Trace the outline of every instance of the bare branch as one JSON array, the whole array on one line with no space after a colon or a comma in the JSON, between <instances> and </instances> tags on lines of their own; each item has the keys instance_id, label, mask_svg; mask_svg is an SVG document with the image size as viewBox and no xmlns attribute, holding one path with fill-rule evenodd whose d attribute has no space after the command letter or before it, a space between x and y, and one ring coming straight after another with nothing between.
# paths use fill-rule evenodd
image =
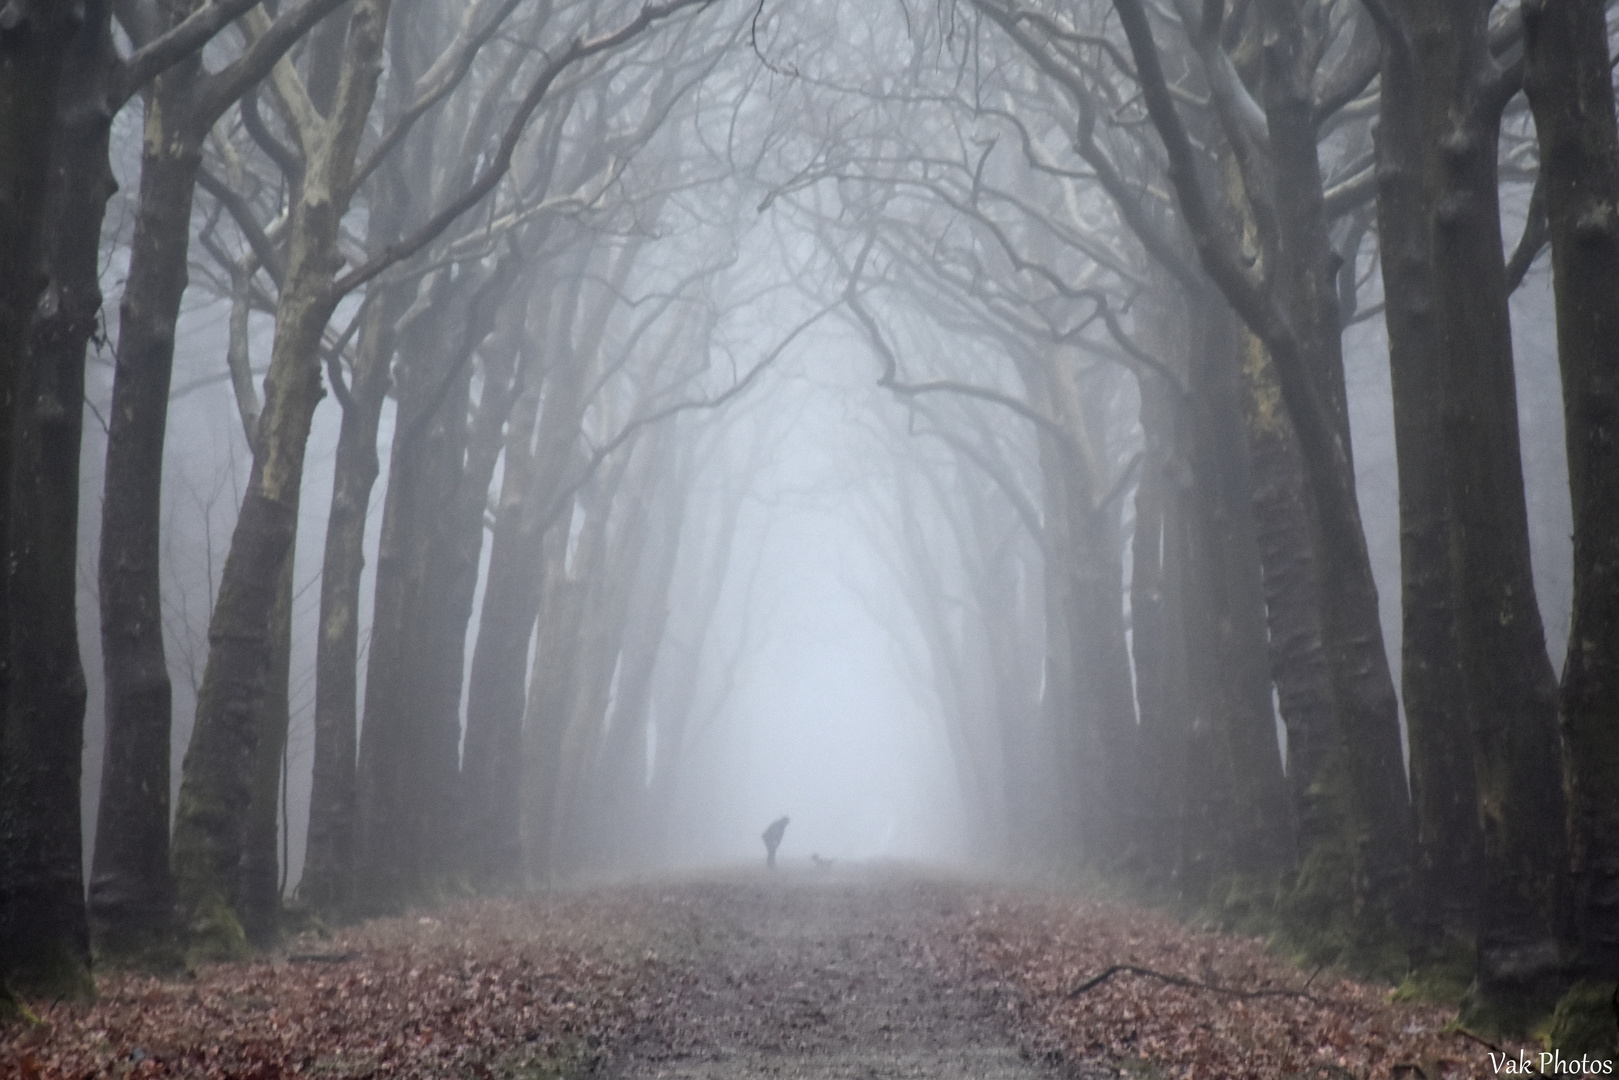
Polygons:
<instances>
[{"instance_id":1,"label":"bare branch","mask_svg":"<svg viewBox=\"0 0 1619 1080\"><path fill-rule=\"evenodd\" d=\"M667 0L663 3L647 4L636 17L618 29L591 39L578 38L558 57L546 65L533 82L514 113L489 164L462 194L436 213L412 235L387 246L380 253L334 282L333 298L340 297L354 290L391 266L421 251L454 221L481 201L509 171L512 156L529 120L557 78L573 64L632 40L655 23L687 7L710 5L714 0Z\"/></svg>"}]
</instances>

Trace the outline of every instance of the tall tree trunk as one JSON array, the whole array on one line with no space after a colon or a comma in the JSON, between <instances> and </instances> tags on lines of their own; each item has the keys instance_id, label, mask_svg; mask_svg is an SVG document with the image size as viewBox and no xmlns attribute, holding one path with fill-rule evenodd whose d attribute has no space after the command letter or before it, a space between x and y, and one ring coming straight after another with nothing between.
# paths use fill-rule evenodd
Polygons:
<instances>
[{"instance_id":1,"label":"tall tree trunk","mask_svg":"<svg viewBox=\"0 0 1619 1080\"><path fill-rule=\"evenodd\" d=\"M1357 821L1355 943L1362 962L1392 970L1403 968L1399 937L1409 925L1414 832L1399 728L1398 703L1383 640L1377 595L1356 494L1344 380L1335 257L1328 236L1312 93L1314 51L1306 44L1300 7L1289 0L1262 0L1265 48L1263 101L1268 124L1276 213L1275 265L1268 268L1278 300L1290 316L1312 382L1338 445L1338 461L1331 466L1319 460L1311 468L1335 473L1330 483L1315 481L1323 575L1321 579L1325 636ZM1300 403L1288 402L1295 419Z\"/></svg>"},{"instance_id":2,"label":"tall tree trunk","mask_svg":"<svg viewBox=\"0 0 1619 1080\"><path fill-rule=\"evenodd\" d=\"M1030 779L1044 794L1045 813L1039 827L1043 864L1074 870L1085 854L1083 825L1087 817L1089 786L1101 780L1093 746L1084 745L1085 735L1095 736L1094 726L1080 723L1081 694L1078 679L1076 634L1073 626L1072 517L1067 511L1067 485L1062 476L1069 459L1052 435L1042 431L1038 436L1044 512L1042 539L1045 622L1045 667L1041 708L1041 775Z\"/></svg>"},{"instance_id":3,"label":"tall tree trunk","mask_svg":"<svg viewBox=\"0 0 1619 1080\"><path fill-rule=\"evenodd\" d=\"M1085 721L1094 730L1081 736L1095 742L1101 771L1092 781L1097 788L1086 812L1092 823L1093 855L1112 865L1130 859L1140 840L1140 795L1138 731L1124 625L1121 533L1116 499L1106 501L1113 479L1105 437L1091 434L1102 429L1076 379L1076 366L1053 356L1047 375L1054 415L1069 433L1063 478L1068 487L1067 510L1073 520L1072 641Z\"/></svg>"},{"instance_id":4,"label":"tall tree trunk","mask_svg":"<svg viewBox=\"0 0 1619 1080\"><path fill-rule=\"evenodd\" d=\"M1148 16L1140 0L1113 0L1137 67L1146 109L1164 144L1180 212L1192 234L1203 267L1272 356L1279 389L1302 450L1317 518L1323 636L1342 737L1341 747L1354 817L1354 886L1351 934L1353 960L1385 970L1403 966L1397 934L1406 922L1412 831L1399 734L1397 701L1383 644L1376 594L1357 496L1341 386L1334 378L1342 369L1333 268L1327 238L1308 63L1314 53L1303 45L1299 10L1281 0L1264 3L1264 96L1270 149L1263 176L1244 176L1254 198L1275 191L1275 215L1268 215L1260 266L1221 219L1202 178L1206 170L1170 91Z\"/></svg>"},{"instance_id":5,"label":"tall tree trunk","mask_svg":"<svg viewBox=\"0 0 1619 1080\"><path fill-rule=\"evenodd\" d=\"M592 863L598 843L589 814L590 780L601 757L608 701L621 655L631 586L646 536L645 484L653 454L633 440L619 447L595 476L582 501L587 513L574 545L568 571L583 588L585 600L573 640L573 694L568 706L557 791L553 873L569 876Z\"/></svg>"},{"instance_id":6,"label":"tall tree trunk","mask_svg":"<svg viewBox=\"0 0 1619 1080\"><path fill-rule=\"evenodd\" d=\"M1298 874L1285 910L1307 936L1331 935L1331 923L1343 917L1354 896L1353 810L1320 605L1320 566L1309 489L1298 441L1280 397L1274 370L1262 343L1246 330L1240 337L1238 365L1252 488L1251 496L1266 607L1271 675L1286 736L1286 769L1297 828Z\"/></svg>"},{"instance_id":7,"label":"tall tree trunk","mask_svg":"<svg viewBox=\"0 0 1619 1080\"><path fill-rule=\"evenodd\" d=\"M432 537L425 586L428 605L423 618L422 654L417 666L429 676L425 694L431 731L454 738L448 754L438 753L431 759L449 770L434 783L443 785L443 815L427 824L433 836L423 838L424 848L438 850L436 873L442 876L464 875L469 869L461 843L462 795L459 749L462 741L461 706L466 660L466 639L478 582L491 481L503 447L505 427L522 388L517 366L525 304L516 303L511 325L482 344L482 387L477 407L469 425L464 419L464 457L458 474L449 477L447 497ZM491 280L474 298L459 349L470 349L488 332L495 313L519 272L516 259L502 259Z\"/></svg>"},{"instance_id":8,"label":"tall tree trunk","mask_svg":"<svg viewBox=\"0 0 1619 1080\"><path fill-rule=\"evenodd\" d=\"M1441 409L1458 576L1458 636L1473 743L1483 839L1483 869L1476 992L1469 1013L1478 1022L1510 1030L1524 1027L1559 991L1561 976L1555 929L1560 887L1566 872L1555 680L1546 652L1532 576L1520 454L1511 335L1499 218L1497 156L1500 117L1508 91L1490 54L1487 11L1463 0L1399 4L1405 40L1411 44L1417 96L1413 102L1384 96L1384 110L1412 109L1423 122L1424 176L1438 328Z\"/></svg>"},{"instance_id":9,"label":"tall tree trunk","mask_svg":"<svg viewBox=\"0 0 1619 1080\"><path fill-rule=\"evenodd\" d=\"M1190 721L1184 636L1175 632L1181 627L1185 553L1181 529L1184 493L1174 474L1185 463L1177 444L1176 411L1172 388L1157 379L1142 381L1140 415L1144 439L1132 537L1131 642L1136 674L1145 810L1143 875L1150 889L1167 893L1178 886L1185 821L1184 800ZM1174 321L1147 318L1143 346L1160 356L1172 356Z\"/></svg>"},{"instance_id":10,"label":"tall tree trunk","mask_svg":"<svg viewBox=\"0 0 1619 1080\"><path fill-rule=\"evenodd\" d=\"M1185 518L1188 457L1180 388L1157 375L1139 379L1140 419L1143 435L1132 539L1130 613L1141 743L1143 876L1150 890L1177 897L1184 886L1182 853L1186 850L1188 773L1192 707L1189 695L1184 610L1186 565ZM1192 345L1184 296L1160 270L1137 315L1137 338L1143 348L1175 371L1183 371Z\"/></svg>"},{"instance_id":11,"label":"tall tree trunk","mask_svg":"<svg viewBox=\"0 0 1619 1080\"><path fill-rule=\"evenodd\" d=\"M381 412L392 380L389 369L395 343L395 322L403 316L410 297L403 286L382 284L365 314L340 428L323 562L316 660L315 740L307 846L298 895L318 913L341 920L352 911L353 891L358 700L359 610L365 539L371 492L380 471L377 444Z\"/></svg>"},{"instance_id":12,"label":"tall tree trunk","mask_svg":"<svg viewBox=\"0 0 1619 1080\"><path fill-rule=\"evenodd\" d=\"M461 648L451 644L453 574L460 568L445 566L446 534L456 527L453 517L456 492L465 462L471 371L467 364L444 373L434 372L434 382L449 384L442 400L423 421L425 428L414 451L419 454L414 528L418 534L410 556L418 561L407 570L414 584L414 602L404 636L402 683L400 798L394 809L395 850L404 873L401 892L384 900L383 911L409 901L433 901L445 894L459 759L459 695L446 701L449 661L461 659ZM407 482L413 470L403 469L389 476ZM439 352L440 364L455 357ZM408 398L401 378L401 403ZM367 763L362 749L361 770ZM362 805L362 813L376 820Z\"/></svg>"},{"instance_id":13,"label":"tall tree trunk","mask_svg":"<svg viewBox=\"0 0 1619 1080\"><path fill-rule=\"evenodd\" d=\"M1571 891L1575 974L1610 981L1619 979L1619 151L1604 4L1591 0L1526 3L1524 11L1528 45L1525 85L1534 113L1551 243L1574 536L1572 623L1560 694L1572 874Z\"/></svg>"},{"instance_id":14,"label":"tall tree trunk","mask_svg":"<svg viewBox=\"0 0 1619 1080\"><path fill-rule=\"evenodd\" d=\"M29 332L43 284L38 259L43 234L63 68L75 34L71 10L62 4L34 0L14 10L30 32L9 34L0 39L0 250L8 254L0 263L0 479L0 535L9 553L15 416ZM0 716L6 715L15 666L8 637L0 640ZM10 574L0 572L0 633L11 633ZM0 979L4 979L22 961L8 950L0 952ZM13 921L10 904L0 909L0 925ZM7 924L2 941L23 941ZM0 755L0 771L18 767ZM18 907L17 921L29 920Z\"/></svg>"},{"instance_id":15,"label":"tall tree trunk","mask_svg":"<svg viewBox=\"0 0 1619 1080\"><path fill-rule=\"evenodd\" d=\"M381 470L377 446L382 408L392 384L391 365L400 335L412 333L407 320L420 283L410 278L374 282L368 287L347 392L342 392L334 362L334 386L342 411L323 560L317 642L312 781L304 867L298 890L300 899L328 919L343 920L352 914L354 895L360 598L365 559L364 548L372 490ZM400 238L409 222L421 219L425 208L410 199L411 186L430 188L432 132L419 126L406 138L404 146L381 166L373 183L365 249L374 258ZM417 36L411 32L420 7L409 4L393 14L397 25L389 40L389 76L383 113L390 125L406 112L416 91ZM348 22L339 14L327 18L310 37L308 86L312 104L327 117L336 99ZM415 308L418 322L426 306Z\"/></svg>"},{"instance_id":16,"label":"tall tree trunk","mask_svg":"<svg viewBox=\"0 0 1619 1080\"><path fill-rule=\"evenodd\" d=\"M696 577L696 595L690 604L681 606L684 633L667 641L659 674L654 760L650 804L657 820L653 843L661 853L667 837L667 823L681 769L691 714L697 695L702 653L711 629L728 573L743 500L732 488L733 481L728 474L721 477L719 507L711 513L694 515L693 520L711 521Z\"/></svg>"},{"instance_id":17,"label":"tall tree trunk","mask_svg":"<svg viewBox=\"0 0 1619 1080\"><path fill-rule=\"evenodd\" d=\"M201 155L200 141L191 135L190 99L196 85L201 60L193 57L158 78L148 94L140 185L127 279L121 303L115 373L109 416L99 564L99 591L105 696L105 753L89 904L98 947L113 955L161 951L171 930L174 890L169 864L171 684L165 653L160 571L163 458L176 325L186 285L193 192Z\"/></svg>"},{"instance_id":18,"label":"tall tree trunk","mask_svg":"<svg viewBox=\"0 0 1619 1080\"><path fill-rule=\"evenodd\" d=\"M613 707L608 723L610 741L595 789L595 818L599 822L606 865L621 870L633 867L646 856L653 819L649 800L647 751L652 679L663 646L670 613L670 590L678 557L690 471L677 465L669 475L654 478L645 497L650 503L648 533L626 619L620 665L613 693Z\"/></svg>"},{"instance_id":19,"label":"tall tree trunk","mask_svg":"<svg viewBox=\"0 0 1619 1080\"><path fill-rule=\"evenodd\" d=\"M526 408L507 441L506 466L468 692L466 749L462 785L471 874L492 888L515 885L521 873L538 882L550 874L548 830L543 840L534 830L552 790L538 773L552 768L550 730L565 697L550 702L551 687L542 692L535 681L552 656L536 654L526 695L525 676L530 675L529 644L540 618L540 648L549 649L545 621L553 616L544 603L558 586L548 578L550 535L560 529L564 549L575 500L569 488L578 470L577 450L593 353L606 318L584 319L578 313L586 269L595 252L590 243L579 243L572 253L570 272L558 273L532 338L549 346L524 364L532 372L546 359L544 398L535 429ZM631 261L622 252L609 277L621 289ZM545 728L546 736L532 734L534 724Z\"/></svg>"},{"instance_id":20,"label":"tall tree trunk","mask_svg":"<svg viewBox=\"0 0 1619 1080\"><path fill-rule=\"evenodd\" d=\"M431 707L434 659L426 654L439 644L432 633L439 614L430 590L435 534L441 528L454 477L461 467L468 383L465 370L451 368L443 344L453 304L449 274L440 272L431 286L430 312L402 345L397 369L398 407L383 516L357 780L357 899L363 911L386 912L423 899L435 852L424 845L428 823L451 810L424 771L434 735L429 729L439 719Z\"/></svg>"},{"instance_id":21,"label":"tall tree trunk","mask_svg":"<svg viewBox=\"0 0 1619 1080\"><path fill-rule=\"evenodd\" d=\"M242 854L253 756L259 736L254 724L263 694L275 586L292 546L306 445L316 404L321 396L320 351L322 335L336 303L332 277L339 264L337 241L359 140L374 96L390 0L356 0L350 23L344 76L333 112L316 143L290 214L288 260L277 307L276 331L253 470L232 540L210 626L210 650L183 772L172 853L181 905L198 954L240 954L246 941L230 899Z\"/></svg>"},{"instance_id":22,"label":"tall tree trunk","mask_svg":"<svg viewBox=\"0 0 1619 1080\"><path fill-rule=\"evenodd\" d=\"M291 666L295 552L289 551L277 585L269 637L271 650L268 660L266 689L261 706L260 732L252 769L251 792L239 889L235 902L249 944L259 949L272 948L278 940L280 908L280 863L278 847L281 780L290 725L289 685Z\"/></svg>"},{"instance_id":23,"label":"tall tree trunk","mask_svg":"<svg viewBox=\"0 0 1619 1080\"><path fill-rule=\"evenodd\" d=\"M570 579L566 572L567 537L571 531L575 500L570 499L555 527L544 536L543 595L539 605L540 615L522 729L521 836L525 877L531 887L554 883L556 876L555 843L564 742L571 703L575 694L576 669L574 661L586 597L584 584Z\"/></svg>"},{"instance_id":24,"label":"tall tree trunk","mask_svg":"<svg viewBox=\"0 0 1619 1080\"><path fill-rule=\"evenodd\" d=\"M1386 309L1399 487L1403 639L1402 686L1410 752L1411 783L1417 826L1416 960L1426 960L1449 932L1470 939L1475 931L1482 856L1465 692L1456 625L1457 578L1452 549L1452 520L1440 402L1439 341L1421 158L1424 135L1420 117L1407 104L1385 109L1376 130L1378 231ZM1392 103L1409 103L1417 91L1411 53L1397 46L1384 49L1381 75L1384 98Z\"/></svg>"},{"instance_id":25,"label":"tall tree trunk","mask_svg":"<svg viewBox=\"0 0 1619 1080\"><path fill-rule=\"evenodd\" d=\"M467 721L458 804L462 820L461 837L468 876L477 888L496 890L521 882L520 818L522 733L528 653L540 604L544 570L542 555L543 534L536 528L541 511L533 508L536 460L531 449L541 394L538 386L528 388L515 405L507 431L504 471L491 543L490 562L468 688ZM538 366L532 359L525 358L526 369Z\"/></svg>"},{"instance_id":26,"label":"tall tree trunk","mask_svg":"<svg viewBox=\"0 0 1619 1080\"><path fill-rule=\"evenodd\" d=\"M1243 879L1226 899L1233 917L1242 916L1241 906L1270 903L1270 897L1252 892L1269 890L1295 862L1294 812L1276 736L1267 653L1266 616L1259 549L1252 511L1253 480L1239 394L1238 354L1242 335L1226 306L1204 296L1192 301L1192 341L1199 343L1188 359L1190 393L1186 398L1192 488L1189 497L1206 577L1197 587L1207 591L1207 645L1216 682L1202 693L1214 703L1215 721L1233 763L1231 869Z\"/></svg>"},{"instance_id":27,"label":"tall tree trunk","mask_svg":"<svg viewBox=\"0 0 1619 1080\"><path fill-rule=\"evenodd\" d=\"M110 118L105 107L107 63L111 56L107 7L92 2L82 7L76 34L68 19L43 8L20 12L25 24L0 45L0 151L21 155L0 165L0 239L10 241L0 289L0 393L7 395L0 479L8 494L0 528L6 556L0 612L0 843L0 996L7 991L57 997L92 993L83 885L79 792L85 688L76 621L79 475L85 345L100 312L97 261L101 215L113 188L106 162ZM32 115L17 93L34 96L41 110ZM31 286L40 286L37 302L25 306ZM33 85L13 81L29 74L41 80ZM35 186L48 178L49 194Z\"/></svg>"}]
</instances>

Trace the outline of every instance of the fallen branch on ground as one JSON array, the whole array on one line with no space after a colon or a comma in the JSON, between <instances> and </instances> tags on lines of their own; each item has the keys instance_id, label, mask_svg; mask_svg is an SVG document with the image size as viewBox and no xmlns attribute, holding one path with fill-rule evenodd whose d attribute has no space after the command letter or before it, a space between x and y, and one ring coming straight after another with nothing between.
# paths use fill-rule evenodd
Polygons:
<instances>
[{"instance_id":1,"label":"fallen branch on ground","mask_svg":"<svg viewBox=\"0 0 1619 1080\"><path fill-rule=\"evenodd\" d=\"M1071 999L1080 996L1105 982L1117 974L1130 973L1157 979L1169 984L1243 998L1288 997L1306 1000L1318 1005L1327 1004L1322 1000L1301 990L1275 989L1243 990L1216 985L1169 974L1130 964L1116 964L1069 991L1067 997Z\"/></svg>"}]
</instances>

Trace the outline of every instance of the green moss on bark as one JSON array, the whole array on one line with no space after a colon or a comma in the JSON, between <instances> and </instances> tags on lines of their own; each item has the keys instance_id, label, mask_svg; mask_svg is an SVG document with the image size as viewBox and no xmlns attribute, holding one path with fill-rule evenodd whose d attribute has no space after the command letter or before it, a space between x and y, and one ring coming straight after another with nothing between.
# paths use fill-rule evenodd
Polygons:
<instances>
[{"instance_id":1,"label":"green moss on bark","mask_svg":"<svg viewBox=\"0 0 1619 1080\"><path fill-rule=\"evenodd\" d=\"M221 895L214 894L200 898L189 906L190 914L187 937L186 962L192 966L201 962L242 960L252 956L253 950L248 942L242 925L230 903Z\"/></svg>"},{"instance_id":2,"label":"green moss on bark","mask_svg":"<svg viewBox=\"0 0 1619 1080\"><path fill-rule=\"evenodd\" d=\"M1471 983L1476 965L1476 953L1470 940L1456 935L1448 935L1428 951L1424 960L1407 973L1392 996L1395 1001L1457 1007L1461 1004Z\"/></svg>"},{"instance_id":3,"label":"green moss on bark","mask_svg":"<svg viewBox=\"0 0 1619 1080\"><path fill-rule=\"evenodd\" d=\"M1607 1062L1619 1061L1619 983L1581 981L1569 990L1559 1002L1551 1019L1546 1041L1549 1047L1561 1052L1566 1059L1588 1056Z\"/></svg>"}]
</instances>

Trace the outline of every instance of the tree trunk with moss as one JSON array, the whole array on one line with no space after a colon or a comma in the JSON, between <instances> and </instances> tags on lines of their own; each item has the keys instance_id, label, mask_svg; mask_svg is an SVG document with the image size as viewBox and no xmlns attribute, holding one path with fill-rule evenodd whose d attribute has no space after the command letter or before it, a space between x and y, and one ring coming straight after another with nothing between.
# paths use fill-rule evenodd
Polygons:
<instances>
[{"instance_id":1,"label":"tree trunk with moss","mask_svg":"<svg viewBox=\"0 0 1619 1080\"><path fill-rule=\"evenodd\" d=\"M1262 161L1243 161L1243 195L1268 211L1257 219L1258 244L1247 243L1224 219L1236 200L1219 207L1205 179L1207 168L1177 107L1145 7L1139 0L1113 0L1137 67L1146 110L1165 147L1168 174L1203 268L1270 355L1280 396L1299 443L1313 501L1323 637L1341 740L1339 747L1352 819L1353 891L1346 959L1383 970L1404 966L1398 937L1407 920L1413 834L1399 732L1398 705L1382 637L1377 598L1357 495L1344 400L1334 265L1327 230L1311 87L1315 52L1303 40L1300 11L1284 0L1265 0L1257 10L1263 24L1263 99L1268 145ZM1251 139L1244 131L1231 130L1230 140ZM1204 8L1209 15L1224 14L1218 5Z\"/></svg>"},{"instance_id":2,"label":"tree trunk with moss","mask_svg":"<svg viewBox=\"0 0 1619 1080\"><path fill-rule=\"evenodd\" d=\"M262 708L275 588L292 547L306 445L316 404L321 396L321 337L336 303L333 278L341 263L337 245L340 221L347 207L355 155L375 91L390 0L357 0L350 23L344 75L332 115L308 148L306 168L288 223L288 260L276 312L276 331L253 470L232 540L209 629L210 650L183 772L172 854L181 908L198 955L236 955L246 946L233 898L244 845L253 758L260 737L255 722Z\"/></svg>"},{"instance_id":3,"label":"tree trunk with moss","mask_svg":"<svg viewBox=\"0 0 1619 1080\"><path fill-rule=\"evenodd\" d=\"M1289 0L1261 0L1260 9L1265 38L1263 92L1274 184L1276 221L1271 286L1299 338L1303 360L1339 447L1331 485L1315 480L1324 625L1356 821L1356 950L1370 967L1403 968L1404 958L1395 956L1410 921L1414 831L1400 735L1397 698L1383 640L1378 600L1356 494L1344 378L1335 257L1328 234L1312 93L1315 61L1298 7ZM1306 462L1319 472L1327 463L1307 455ZM1300 402L1287 402L1297 424Z\"/></svg>"},{"instance_id":4,"label":"tree trunk with moss","mask_svg":"<svg viewBox=\"0 0 1619 1080\"><path fill-rule=\"evenodd\" d=\"M1342 942L1354 893L1353 810L1320 605L1320 565L1310 492L1298 440L1281 400L1276 378L1263 344L1249 332L1240 336L1238 364L1248 453L1252 475L1252 504L1266 606L1271 674L1286 738L1286 771L1296 825L1298 871L1285 907L1288 934L1298 936L1297 944L1323 960L1332 960L1333 939Z\"/></svg>"},{"instance_id":5,"label":"tree trunk with moss","mask_svg":"<svg viewBox=\"0 0 1619 1080\"><path fill-rule=\"evenodd\" d=\"M1619 979L1619 150L1604 4L1592 0L1528 3L1524 9L1528 46L1525 86L1534 112L1550 234L1574 534L1572 623L1560 694L1571 864L1572 963L1575 975L1612 982Z\"/></svg>"}]
</instances>

